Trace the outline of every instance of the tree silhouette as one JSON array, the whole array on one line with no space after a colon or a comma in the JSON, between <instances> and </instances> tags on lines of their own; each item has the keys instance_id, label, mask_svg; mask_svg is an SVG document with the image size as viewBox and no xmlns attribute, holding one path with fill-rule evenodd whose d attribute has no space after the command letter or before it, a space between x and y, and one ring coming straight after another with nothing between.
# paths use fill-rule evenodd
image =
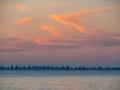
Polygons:
<instances>
[{"instance_id":1,"label":"tree silhouette","mask_svg":"<svg viewBox=\"0 0 120 90\"><path fill-rule=\"evenodd\" d=\"M10 66L0 66L0 70L120 70L120 67L100 67L102 66L96 67L92 67L78 66L71 67L69 66L60 66L62 67L56 66L48 66L50 65L44 66L46 65L42 66L22 66L14 65L16 66L12 65Z\"/></svg>"}]
</instances>

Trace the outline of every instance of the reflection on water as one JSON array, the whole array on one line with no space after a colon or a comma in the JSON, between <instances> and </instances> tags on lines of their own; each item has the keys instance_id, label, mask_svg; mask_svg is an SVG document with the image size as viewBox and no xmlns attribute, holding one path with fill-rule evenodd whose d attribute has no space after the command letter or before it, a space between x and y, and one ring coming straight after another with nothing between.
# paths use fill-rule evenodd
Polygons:
<instances>
[{"instance_id":1,"label":"reflection on water","mask_svg":"<svg viewBox=\"0 0 120 90\"><path fill-rule=\"evenodd\" d=\"M95 72L90 72L86 74L84 71L80 73L81 72L71 71L60 72L53 71L49 72L50 71L43 72L35 71L37 72L31 71L28 73L27 71L23 72L25 71L18 72L19 73L18 74L22 73L22 75L17 75L16 76L17 72L12 71L13 72L8 71L10 72L5 71L7 72L0 72L0 74L2 74L0 77L0 90L119 90L120 88L120 84L119 86L120 80L120 74L118 73L111 73L111 75L109 71L109 74L103 74L103 72L102 72L98 74L97 75L98 71L95 75ZM34 75L27 75L27 73L30 74L30 73ZM3 77L3 75L4 75L7 74L7 75ZM48 72L49 74L47 77ZM91 73L92 73L94 74L92 75Z\"/></svg>"}]
</instances>

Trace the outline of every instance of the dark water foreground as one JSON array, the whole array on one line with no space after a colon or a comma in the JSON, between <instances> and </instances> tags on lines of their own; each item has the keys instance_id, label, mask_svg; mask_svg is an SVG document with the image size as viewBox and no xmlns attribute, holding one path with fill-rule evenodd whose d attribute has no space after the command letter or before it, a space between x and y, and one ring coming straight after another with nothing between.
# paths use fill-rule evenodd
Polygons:
<instances>
[{"instance_id":1,"label":"dark water foreground","mask_svg":"<svg viewBox=\"0 0 120 90\"><path fill-rule=\"evenodd\" d=\"M74 76L72 77L78 76L82 77L83 76L90 76L88 77L97 76L120 76L120 70L3 70L5 71L0 71L0 77L51 77L55 76L53 77L65 76L63 77Z\"/></svg>"},{"instance_id":2,"label":"dark water foreground","mask_svg":"<svg viewBox=\"0 0 120 90\"><path fill-rule=\"evenodd\" d=\"M83 71L77 70L3 70L5 71L0 71L0 90L120 90L120 70L81 70Z\"/></svg>"}]
</instances>

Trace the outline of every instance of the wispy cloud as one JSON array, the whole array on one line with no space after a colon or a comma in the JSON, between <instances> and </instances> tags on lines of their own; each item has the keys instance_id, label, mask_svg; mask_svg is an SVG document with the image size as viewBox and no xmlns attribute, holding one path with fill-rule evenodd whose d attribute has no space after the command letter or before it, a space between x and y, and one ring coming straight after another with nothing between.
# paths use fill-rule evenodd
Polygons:
<instances>
[{"instance_id":1,"label":"wispy cloud","mask_svg":"<svg viewBox=\"0 0 120 90\"><path fill-rule=\"evenodd\" d=\"M91 9L80 11L67 14L52 15L50 15L50 17L51 19L56 21L60 23L62 23L66 25L70 25L76 28L81 32L83 33L90 34L90 32L86 30L84 26L80 24L79 23L84 16L92 14L96 14L100 13L113 11L120 10L120 7L106 7L108 8L95 9Z\"/></svg>"},{"instance_id":2,"label":"wispy cloud","mask_svg":"<svg viewBox=\"0 0 120 90\"><path fill-rule=\"evenodd\" d=\"M50 16L51 19L57 21L57 22L65 24L66 26L65 28L61 26L53 25L41 25L41 29L47 30L53 37L47 38L34 38L30 39L12 38L1 38L0 41L0 52L4 52L19 51L40 50L46 50L63 49L69 49L78 48L95 47L105 47L116 46L120 45L120 35L118 34L116 34L105 32L109 30L109 29L102 27L103 28L98 28L92 31L91 32L86 30L84 26L80 25L79 23L84 16L91 14L95 14L105 12L118 10L120 8L116 7L108 7L110 8L106 8L91 10L85 10L78 12L74 12L69 14L53 15ZM73 34L69 35L68 34L66 35L62 33L62 29L64 32L65 30L70 31L71 34L74 30L68 30L69 26L71 26L76 28L81 32L85 34L83 36L82 33L80 37L80 35L78 36ZM17 25L21 25L26 24L30 22L34 21L34 18L29 17L27 18L23 18L17 21L16 22Z\"/></svg>"},{"instance_id":3,"label":"wispy cloud","mask_svg":"<svg viewBox=\"0 0 120 90\"><path fill-rule=\"evenodd\" d=\"M62 49L66 49L70 48L68 49L79 48L87 48L94 47L92 48L99 47L104 47L119 46L120 44L120 35L116 34L101 32L99 35L93 36L94 35L87 36L89 35L79 37L63 38L65 39L56 38L58 39L54 38L41 38L29 39L13 38L1 38L0 41L0 52L8 52L19 51L23 51L38 50L38 51L41 50L50 50L59 49L57 50Z\"/></svg>"},{"instance_id":4,"label":"wispy cloud","mask_svg":"<svg viewBox=\"0 0 120 90\"><path fill-rule=\"evenodd\" d=\"M57 37L61 36L60 32L57 30L56 29L55 25L43 25L42 27L43 29L48 31L50 34L56 37Z\"/></svg>"},{"instance_id":5,"label":"wispy cloud","mask_svg":"<svg viewBox=\"0 0 120 90\"><path fill-rule=\"evenodd\" d=\"M27 13L33 12L31 11L33 10L26 5L24 4L16 4L12 6L9 6L9 8L10 8L17 11L21 11Z\"/></svg>"},{"instance_id":6,"label":"wispy cloud","mask_svg":"<svg viewBox=\"0 0 120 90\"><path fill-rule=\"evenodd\" d=\"M52 2L52 6L55 8L60 7L64 7L69 5L67 1L67 3L63 2Z\"/></svg>"},{"instance_id":7,"label":"wispy cloud","mask_svg":"<svg viewBox=\"0 0 120 90\"><path fill-rule=\"evenodd\" d=\"M27 18L23 18L19 20L17 20L15 24L18 25L24 24L34 21L34 18L26 17Z\"/></svg>"}]
</instances>

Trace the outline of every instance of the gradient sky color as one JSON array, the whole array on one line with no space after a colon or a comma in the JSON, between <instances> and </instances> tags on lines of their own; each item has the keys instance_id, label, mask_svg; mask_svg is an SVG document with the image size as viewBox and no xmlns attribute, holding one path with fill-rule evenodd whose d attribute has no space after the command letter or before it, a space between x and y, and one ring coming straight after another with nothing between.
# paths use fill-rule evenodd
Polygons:
<instances>
[{"instance_id":1,"label":"gradient sky color","mask_svg":"<svg viewBox=\"0 0 120 90\"><path fill-rule=\"evenodd\" d=\"M119 0L91 0L92 1L84 0L9 0L0 0L0 8L1 12L0 19L0 65L10 65L14 64L23 65L74 65L97 66L120 66L120 33L119 29L120 19L119 17L120 13Z\"/></svg>"}]
</instances>

